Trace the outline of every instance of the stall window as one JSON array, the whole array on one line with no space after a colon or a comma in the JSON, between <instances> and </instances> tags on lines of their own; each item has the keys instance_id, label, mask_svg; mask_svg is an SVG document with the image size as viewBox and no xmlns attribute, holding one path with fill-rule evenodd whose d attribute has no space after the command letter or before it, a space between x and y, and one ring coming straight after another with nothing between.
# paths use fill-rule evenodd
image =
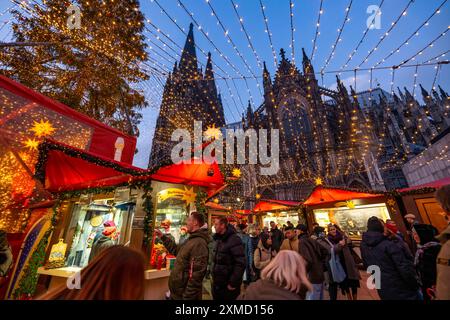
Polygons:
<instances>
[{"instance_id":1,"label":"stall window","mask_svg":"<svg viewBox=\"0 0 450 320\"><path fill-rule=\"evenodd\" d=\"M331 223L336 224L352 238L360 239L363 232L367 231L367 222L370 217L375 216L385 221L390 218L388 210L385 204L375 204L373 205L364 205L356 206L353 208L344 207L320 209L313 210L316 222L321 226L324 227Z\"/></svg>"},{"instance_id":2,"label":"stall window","mask_svg":"<svg viewBox=\"0 0 450 320\"><path fill-rule=\"evenodd\" d=\"M100 238L105 228L104 225L106 222L113 221L116 229L114 240L114 244L126 244L130 237L131 225L134 213L135 206L135 202L129 202L115 203L113 199L104 199L100 200L96 200L88 204L75 203L72 209L71 221L66 233L66 240L70 246L70 250L67 259L67 266L85 267L88 263L91 252L94 242Z\"/></svg>"},{"instance_id":3,"label":"stall window","mask_svg":"<svg viewBox=\"0 0 450 320\"><path fill-rule=\"evenodd\" d=\"M306 224L306 221L302 215L301 214L299 219L299 213L295 211L283 212L285 211L278 213L274 213L268 212L266 216L263 219L263 226L271 228L270 227L270 222L273 221L280 227L287 224L287 221L289 221L295 226L298 224Z\"/></svg>"}]
</instances>

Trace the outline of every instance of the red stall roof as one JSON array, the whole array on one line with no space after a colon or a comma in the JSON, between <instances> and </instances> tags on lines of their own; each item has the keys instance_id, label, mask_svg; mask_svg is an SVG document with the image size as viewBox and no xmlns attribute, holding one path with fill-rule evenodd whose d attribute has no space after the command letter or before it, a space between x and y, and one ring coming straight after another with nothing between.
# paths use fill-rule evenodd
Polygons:
<instances>
[{"instance_id":1,"label":"red stall roof","mask_svg":"<svg viewBox=\"0 0 450 320\"><path fill-rule=\"evenodd\" d=\"M205 163L197 164L175 164L163 167L152 174L146 170L112 160L55 141L47 140L39 146L40 153L36 168L36 175L44 184L46 189L52 192L87 189L87 188L113 186L128 182L131 180L148 179L164 182L204 187L208 189L208 196L224 187L224 180L220 169L216 163L210 165Z\"/></svg>"},{"instance_id":2,"label":"red stall roof","mask_svg":"<svg viewBox=\"0 0 450 320\"><path fill-rule=\"evenodd\" d=\"M206 202L205 206L212 209L224 211L228 211L228 209L223 206L219 204L217 204L213 202Z\"/></svg>"},{"instance_id":3,"label":"red stall roof","mask_svg":"<svg viewBox=\"0 0 450 320\"><path fill-rule=\"evenodd\" d=\"M437 189L443 186L448 185L450 184L450 177L446 177L448 178L445 178L428 183L406 188L400 189L398 190L400 193L405 192L411 191L424 188L432 188Z\"/></svg>"},{"instance_id":4,"label":"red stall roof","mask_svg":"<svg viewBox=\"0 0 450 320\"><path fill-rule=\"evenodd\" d=\"M340 187L334 187L317 186L313 190L307 199L304 203L304 205L313 205L322 204L339 201L345 201L355 199L361 199L379 197L385 194L382 192L370 192L372 191L362 192L357 190L338 188Z\"/></svg>"},{"instance_id":5,"label":"red stall roof","mask_svg":"<svg viewBox=\"0 0 450 320\"><path fill-rule=\"evenodd\" d=\"M293 207L296 207L302 204L301 202L291 201L282 200L262 199L257 203L253 209L254 212L262 212L280 210L288 210Z\"/></svg>"},{"instance_id":6,"label":"red stall roof","mask_svg":"<svg viewBox=\"0 0 450 320\"><path fill-rule=\"evenodd\" d=\"M108 126L59 102L43 95L7 77L0 75L0 92L5 96L1 102L10 101L14 101L14 107L10 113L3 114L0 118L0 126L16 118L20 118L25 114L34 110L39 111L45 109L49 109L74 121L82 123L89 126L93 131L89 145L89 152L112 159L114 159L115 151L115 143L118 138L122 138L124 143L124 148L122 152L121 162L128 163L132 163L136 146L136 137L130 136L114 128Z\"/></svg>"},{"instance_id":7,"label":"red stall roof","mask_svg":"<svg viewBox=\"0 0 450 320\"><path fill-rule=\"evenodd\" d=\"M236 210L235 213L241 215L248 215L252 213L252 211L251 210L243 209L239 209L241 210Z\"/></svg>"}]
</instances>

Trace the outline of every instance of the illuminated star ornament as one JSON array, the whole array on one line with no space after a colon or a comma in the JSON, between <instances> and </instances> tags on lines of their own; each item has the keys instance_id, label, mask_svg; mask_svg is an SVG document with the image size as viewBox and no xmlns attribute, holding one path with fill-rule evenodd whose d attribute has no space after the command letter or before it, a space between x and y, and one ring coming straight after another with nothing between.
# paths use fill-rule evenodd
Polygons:
<instances>
[{"instance_id":1,"label":"illuminated star ornament","mask_svg":"<svg viewBox=\"0 0 450 320\"><path fill-rule=\"evenodd\" d=\"M24 146L30 149L31 150L37 150L39 145L39 141L38 141L34 139L30 139L30 138L23 142Z\"/></svg>"},{"instance_id":2,"label":"illuminated star ornament","mask_svg":"<svg viewBox=\"0 0 450 320\"><path fill-rule=\"evenodd\" d=\"M34 121L34 125L33 126L30 130L34 132L35 136L39 137L43 137L51 135L56 130L49 121L45 121L41 119L39 122Z\"/></svg>"},{"instance_id":3,"label":"illuminated star ornament","mask_svg":"<svg viewBox=\"0 0 450 320\"><path fill-rule=\"evenodd\" d=\"M240 178L241 176L241 170L237 168L234 168L232 171L232 173L233 177Z\"/></svg>"},{"instance_id":4,"label":"illuminated star ornament","mask_svg":"<svg viewBox=\"0 0 450 320\"><path fill-rule=\"evenodd\" d=\"M387 199L387 204L392 207L394 207L396 203L394 199L389 199L388 201Z\"/></svg>"},{"instance_id":5,"label":"illuminated star ornament","mask_svg":"<svg viewBox=\"0 0 450 320\"><path fill-rule=\"evenodd\" d=\"M215 125L212 125L211 127L210 125L204 133L205 138L208 140L217 140L221 138L222 136L222 134L219 128L216 128Z\"/></svg>"},{"instance_id":6,"label":"illuminated star ornament","mask_svg":"<svg viewBox=\"0 0 450 320\"><path fill-rule=\"evenodd\" d=\"M316 186L322 185L323 183L323 182L322 178L319 177L315 179L315 182Z\"/></svg>"},{"instance_id":7,"label":"illuminated star ornament","mask_svg":"<svg viewBox=\"0 0 450 320\"><path fill-rule=\"evenodd\" d=\"M350 209L354 209L355 207L355 202L354 204L353 200L349 200L347 201L346 202L346 206Z\"/></svg>"},{"instance_id":8,"label":"illuminated star ornament","mask_svg":"<svg viewBox=\"0 0 450 320\"><path fill-rule=\"evenodd\" d=\"M196 199L196 194L193 190L193 187L189 189L190 188L185 187L184 192L182 196L182 200L186 202L186 204L194 203Z\"/></svg>"}]
</instances>

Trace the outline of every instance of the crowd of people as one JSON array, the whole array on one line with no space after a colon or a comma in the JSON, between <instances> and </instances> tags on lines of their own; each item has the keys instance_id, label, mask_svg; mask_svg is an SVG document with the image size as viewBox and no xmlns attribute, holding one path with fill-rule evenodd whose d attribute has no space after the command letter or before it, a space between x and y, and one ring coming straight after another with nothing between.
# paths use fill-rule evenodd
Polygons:
<instances>
[{"instance_id":1,"label":"crowd of people","mask_svg":"<svg viewBox=\"0 0 450 320\"><path fill-rule=\"evenodd\" d=\"M338 225L330 224L325 228L316 224L309 228L301 223L295 227L289 222L280 229L274 221L270 222L270 228L249 224L232 225L225 216L214 219L215 232L212 236L203 215L193 212L188 217L185 229L187 235L178 244L159 230L155 230L156 236L162 241L168 252L176 256L174 267L170 274L168 299L179 300L201 300L204 290L204 279L210 279L212 298L218 300L324 300L327 292L330 300L337 300L340 292L347 300L357 300L361 277L360 270L374 270L372 282L381 300L426 300L435 299L450 300L449 256L450 252L450 225L439 235L433 226L416 222L414 216L408 215L409 230L407 234L401 234L393 220L383 221L375 216L368 219L367 230L362 236L359 256L352 241ZM82 286L79 290L71 290L64 285L43 295L40 299L142 299L144 290L144 271L146 263L142 253L128 247L113 245L100 251L81 272ZM437 190L436 197L448 216L450 212L450 185Z\"/></svg>"}]
</instances>

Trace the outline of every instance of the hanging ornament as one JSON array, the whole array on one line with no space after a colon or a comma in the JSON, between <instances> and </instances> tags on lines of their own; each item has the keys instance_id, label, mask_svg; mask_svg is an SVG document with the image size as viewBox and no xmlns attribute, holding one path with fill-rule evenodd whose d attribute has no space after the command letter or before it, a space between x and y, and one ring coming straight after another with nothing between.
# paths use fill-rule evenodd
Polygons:
<instances>
[{"instance_id":1,"label":"hanging ornament","mask_svg":"<svg viewBox=\"0 0 450 320\"><path fill-rule=\"evenodd\" d=\"M232 171L232 173L233 177L240 178L241 176L241 170L238 168L234 168Z\"/></svg>"},{"instance_id":2,"label":"hanging ornament","mask_svg":"<svg viewBox=\"0 0 450 320\"><path fill-rule=\"evenodd\" d=\"M39 145L39 141L30 138L28 139L24 142L23 143L25 146L26 147L30 149L30 151L33 150L37 150Z\"/></svg>"},{"instance_id":3,"label":"hanging ornament","mask_svg":"<svg viewBox=\"0 0 450 320\"><path fill-rule=\"evenodd\" d=\"M220 203L219 202L219 199L216 198L212 201L216 204Z\"/></svg>"},{"instance_id":4,"label":"hanging ornament","mask_svg":"<svg viewBox=\"0 0 450 320\"><path fill-rule=\"evenodd\" d=\"M213 125L208 127L206 131L204 133L205 138L208 140L217 140L221 138L222 136L222 132L221 134L220 128L216 128L214 123Z\"/></svg>"},{"instance_id":5,"label":"hanging ornament","mask_svg":"<svg viewBox=\"0 0 450 320\"><path fill-rule=\"evenodd\" d=\"M255 198L258 199L262 198L261 197L261 195L260 194L256 194Z\"/></svg>"},{"instance_id":6,"label":"hanging ornament","mask_svg":"<svg viewBox=\"0 0 450 320\"><path fill-rule=\"evenodd\" d=\"M322 185L323 183L323 181L321 177L319 177L315 179L315 182L316 186Z\"/></svg>"},{"instance_id":7,"label":"hanging ornament","mask_svg":"<svg viewBox=\"0 0 450 320\"><path fill-rule=\"evenodd\" d=\"M35 136L40 137L42 137L50 135L56 130L49 121L45 120L45 121L41 119L39 122L34 121L34 125L33 126L30 130L34 132Z\"/></svg>"}]
</instances>

